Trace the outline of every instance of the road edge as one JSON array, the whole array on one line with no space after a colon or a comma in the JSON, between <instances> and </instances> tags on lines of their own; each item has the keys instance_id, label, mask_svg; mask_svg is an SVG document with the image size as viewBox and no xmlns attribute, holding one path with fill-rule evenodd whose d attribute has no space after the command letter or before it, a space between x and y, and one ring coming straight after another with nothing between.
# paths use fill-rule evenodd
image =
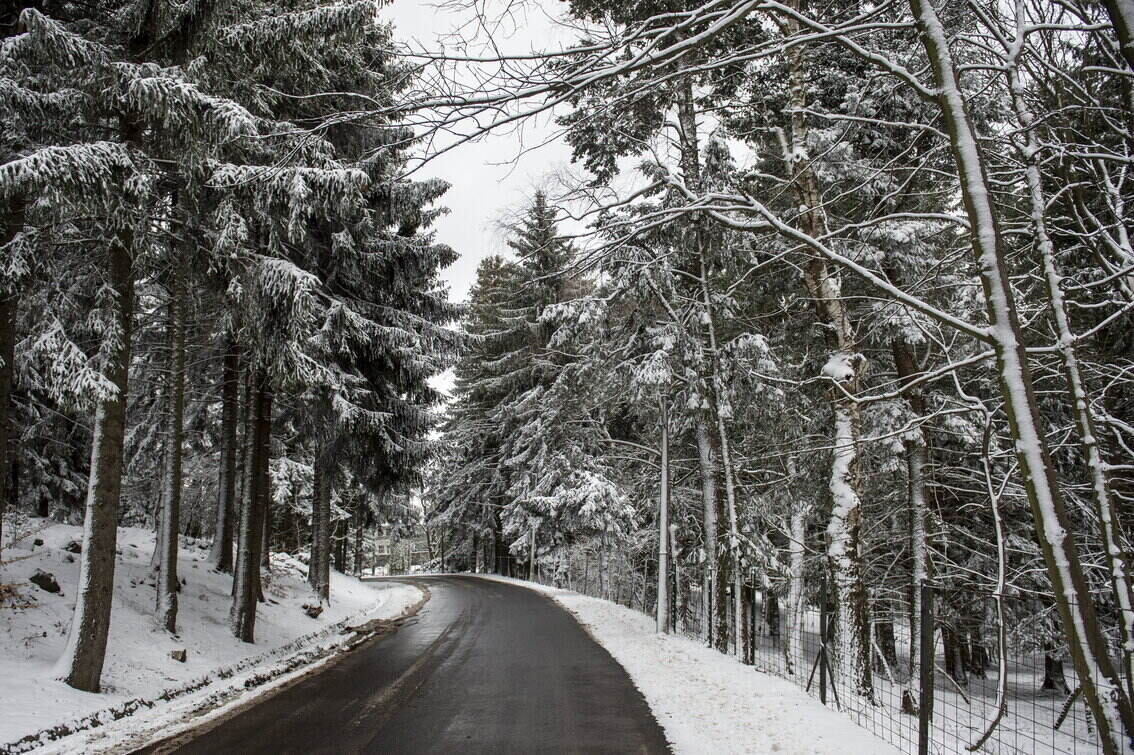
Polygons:
<instances>
[{"instance_id":1,"label":"road edge","mask_svg":"<svg viewBox=\"0 0 1134 755\"><path fill-rule=\"evenodd\" d=\"M140 752L168 752L206 732L243 710L266 701L307 678L326 670L361 646L396 631L404 622L414 617L431 598L428 588L408 580L398 580L418 590L420 598L395 617L370 619L354 625L347 619L337 634L345 639L330 644L307 646L265 668L253 667L244 674L215 680L175 703L187 709L179 712L157 707L148 708L160 719L150 722L141 721L140 729L125 732L110 741L99 743L100 735L110 738L119 733L97 727L90 727L45 744L44 748L34 751L47 754L75 752L77 747L84 752L111 755ZM228 683L207 694L203 691L222 682ZM175 724L163 719L176 713L179 717ZM82 736L90 736L90 741L76 741Z\"/></svg>"}]
</instances>

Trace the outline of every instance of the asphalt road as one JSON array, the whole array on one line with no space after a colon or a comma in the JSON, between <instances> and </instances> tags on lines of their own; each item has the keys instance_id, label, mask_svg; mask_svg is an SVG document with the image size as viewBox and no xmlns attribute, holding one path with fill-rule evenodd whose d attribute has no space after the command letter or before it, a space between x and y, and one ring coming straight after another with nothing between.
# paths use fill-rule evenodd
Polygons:
<instances>
[{"instance_id":1,"label":"asphalt road","mask_svg":"<svg viewBox=\"0 0 1134 755\"><path fill-rule=\"evenodd\" d=\"M473 577L445 576L407 579L428 587L432 599L397 631L369 642L327 668L191 739L149 751L188 753L414 753L664 753L669 751L658 723L623 669L559 606L541 594L516 586Z\"/></svg>"}]
</instances>

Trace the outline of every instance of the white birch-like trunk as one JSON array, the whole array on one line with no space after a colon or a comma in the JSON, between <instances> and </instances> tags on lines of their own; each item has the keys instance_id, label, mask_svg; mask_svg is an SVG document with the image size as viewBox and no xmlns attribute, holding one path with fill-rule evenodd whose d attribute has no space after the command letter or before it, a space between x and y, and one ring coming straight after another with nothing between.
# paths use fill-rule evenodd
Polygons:
<instances>
[{"instance_id":1,"label":"white birch-like trunk","mask_svg":"<svg viewBox=\"0 0 1134 755\"><path fill-rule=\"evenodd\" d=\"M857 467L860 419L858 405L849 400L836 398L834 402L835 428L832 468L829 486L832 497L832 509L826 530L828 542L827 554L832 566L838 616L838 628L835 645L838 672L846 684L858 695L868 700L873 698L873 689L867 597L864 581L861 545L861 502L858 492L859 484ZM841 385L843 390L853 393L857 387L862 361L859 354L843 354L833 358L825 370L830 378Z\"/></svg>"},{"instance_id":2,"label":"white birch-like trunk","mask_svg":"<svg viewBox=\"0 0 1134 755\"><path fill-rule=\"evenodd\" d=\"M832 496L832 510L826 530L838 614L836 648L838 672L855 693L869 700L873 698L867 594L865 589L860 540L861 515L860 482L857 472L858 449L861 431L859 406L847 396L855 394L866 361L855 349L855 338L841 289L840 273L829 268L824 258L815 255L804 266L804 282L833 345L832 355L824 370L834 383L830 394L834 421L832 467L828 485ZM809 85L809 70L805 46L795 45L787 50L789 69L790 132L785 143L785 161L792 173L792 186L800 209L799 228L813 238L824 238L828 230L819 180L808 152L807 96ZM798 22L791 18L784 24L789 36L799 32ZM799 1L795 0L789 6L799 12Z\"/></svg>"}]
</instances>

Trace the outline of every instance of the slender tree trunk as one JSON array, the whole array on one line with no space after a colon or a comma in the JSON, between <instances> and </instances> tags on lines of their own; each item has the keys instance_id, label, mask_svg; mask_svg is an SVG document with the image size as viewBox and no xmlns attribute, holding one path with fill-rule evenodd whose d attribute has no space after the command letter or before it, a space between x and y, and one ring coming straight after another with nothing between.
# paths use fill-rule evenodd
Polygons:
<instances>
[{"instance_id":1,"label":"slender tree trunk","mask_svg":"<svg viewBox=\"0 0 1134 755\"><path fill-rule=\"evenodd\" d=\"M134 291L131 251L133 244L129 231L121 231L109 247L108 280L113 296L114 333L106 370L113 392L99 399L96 411L78 582L79 588L67 645L54 670L55 676L72 687L89 692L98 692L108 636L113 593L118 515L121 490L131 344Z\"/></svg>"},{"instance_id":2,"label":"slender tree trunk","mask_svg":"<svg viewBox=\"0 0 1134 755\"><path fill-rule=\"evenodd\" d=\"M356 576L362 576L362 553L363 531L362 523L363 519L363 504L361 498L356 501L354 513L354 555L353 559L354 565L354 572Z\"/></svg>"},{"instance_id":3,"label":"slender tree trunk","mask_svg":"<svg viewBox=\"0 0 1134 755\"><path fill-rule=\"evenodd\" d=\"M1016 456L1035 523L1035 529L1084 699L1092 713L1105 753L1128 752L1130 744L1125 732L1134 732L1134 708L1112 661L1086 582L1071 522L1068 517L1039 414L1013 292L1008 274L1005 250L976 133L969 118L946 32L930 0L909 0L935 78L937 97L958 169L963 200L971 231L971 242L981 275L990 326L989 335L996 357L1001 397L1015 444Z\"/></svg>"},{"instance_id":4,"label":"slender tree trunk","mask_svg":"<svg viewBox=\"0 0 1134 755\"><path fill-rule=\"evenodd\" d=\"M3 548L3 519L7 511L15 509L17 502L11 471L13 469L11 445L11 399L14 380L14 362L18 297L14 292L10 293L0 292L0 556Z\"/></svg>"},{"instance_id":5,"label":"slender tree trunk","mask_svg":"<svg viewBox=\"0 0 1134 755\"><path fill-rule=\"evenodd\" d=\"M928 444L924 427L909 430L903 439L906 456L909 489L908 493L909 543L911 561L909 595L909 676L912 681L918 677L921 606L921 586L928 578L928 549L926 539L926 518L928 503ZM898 377L903 386L903 394L915 418L922 421L928 411L924 395L918 387L905 387L920 374L911 345L900 339L892 342L892 351Z\"/></svg>"},{"instance_id":6,"label":"slender tree trunk","mask_svg":"<svg viewBox=\"0 0 1134 755\"><path fill-rule=\"evenodd\" d=\"M1081 371L1075 346L1077 339L1072 329L1057 267L1054 245L1048 230L1046 218L1048 199L1043 186L1040 162L1042 151L1035 131L1036 123L1023 98L1024 84L1015 65L1008 65L1007 72L1014 109L1021 127L1022 155L1026 165L1025 173L1029 190L1030 214L1036 248L1041 256L1049 304L1058 337L1057 345L1079 437L1080 449L1090 477L1097 524L1101 537L1112 592L1118 608L1122 667L1127 696L1134 694L1134 593L1124 549L1126 539L1111 492L1106 463L1102 456L1087 386ZM1134 6L1127 0L1125 9L1130 15L1128 21L1134 24ZM1110 0L1107 6L1124 4L1119 0ZM1131 44L1128 29L1123 48ZM1134 50L1123 50L1133 56Z\"/></svg>"},{"instance_id":7,"label":"slender tree trunk","mask_svg":"<svg viewBox=\"0 0 1134 755\"><path fill-rule=\"evenodd\" d=\"M231 573L233 568L233 538L235 503L238 477L237 473L240 367L240 350L236 340L232 336L225 351L222 368L222 402L221 451L219 468L218 493L214 538L208 560L217 571Z\"/></svg>"},{"instance_id":8,"label":"slender tree trunk","mask_svg":"<svg viewBox=\"0 0 1134 755\"><path fill-rule=\"evenodd\" d=\"M0 289L0 555L2 555L3 531L3 517L8 510L14 510L18 502L18 487L13 472L16 468L12 451L12 394L15 373L14 364L19 293L14 288ZM23 228L25 220L26 204L20 197L9 201L3 216L3 225L0 229L0 246L9 244Z\"/></svg>"},{"instance_id":9,"label":"slender tree trunk","mask_svg":"<svg viewBox=\"0 0 1134 755\"><path fill-rule=\"evenodd\" d=\"M725 390L721 378L720 349L716 334L715 319L708 277L710 268L703 241L700 246L700 279L709 351L709 362L712 366L710 403L712 414L715 420L721 464L725 485L725 497L729 528L729 566L732 578L733 619L730 631L735 655L740 656L745 639L744 632L742 597L743 575L741 565L737 507L731 454L725 419L721 409L721 397Z\"/></svg>"},{"instance_id":10,"label":"slender tree trunk","mask_svg":"<svg viewBox=\"0 0 1134 755\"><path fill-rule=\"evenodd\" d=\"M262 372L256 377L253 404L252 438L249 456L248 492L243 502L239 536L239 548L234 583L234 597L230 618L234 636L245 642L253 643L257 604L258 578L264 516L268 494L268 457L270 453L272 394L268 378Z\"/></svg>"},{"instance_id":11,"label":"slender tree trunk","mask_svg":"<svg viewBox=\"0 0 1134 755\"><path fill-rule=\"evenodd\" d=\"M858 389L866 359L857 352L855 338L841 289L841 276L816 254L804 264L804 282L833 348L823 374L834 383L830 392L834 421L832 464L829 486L832 496L832 509L827 528L828 552L836 592L837 622L836 654L841 675L858 695L872 700L873 688L868 607L861 548L861 482L858 472L858 450L861 434L860 406L850 398ZM784 146L786 163L792 172L792 187L801 210L798 222L801 230L814 238L823 238L828 230L819 180L808 153L807 101L810 82L806 47L797 44L788 49L789 76L790 134ZM799 32L798 23L790 19L787 24L789 36ZM798 12L800 0L794 0L789 6Z\"/></svg>"},{"instance_id":12,"label":"slender tree trunk","mask_svg":"<svg viewBox=\"0 0 1134 755\"><path fill-rule=\"evenodd\" d=\"M320 551L319 541L320 535L320 509L322 494L322 487L324 483L322 465L317 448L313 458L312 471L313 477L311 527L311 535L308 568L308 583L318 596L319 577L320 573L319 565Z\"/></svg>"},{"instance_id":13,"label":"slender tree trunk","mask_svg":"<svg viewBox=\"0 0 1134 755\"><path fill-rule=\"evenodd\" d=\"M262 541L260 550L262 571L270 571L270 550L273 528L272 516L273 518L272 502L269 496L265 502L264 523L262 531Z\"/></svg>"},{"instance_id":14,"label":"slender tree trunk","mask_svg":"<svg viewBox=\"0 0 1134 755\"><path fill-rule=\"evenodd\" d=\"M701 481L705 575L705 582L702 595L702 623L706 644L713 647L715 638L713 627L715 622L714 611L719 584L717 569L718 565L717 546L717 522L716 463L710 431L700 417L696 423L696 439L699 453L698 458Z\"/></svg>"},{"instance_id":15,"label":"slender tree trunk","mask_svg":"<svg viewBox=\"0 0 1134 755\"><path fill-rule=\"evenodd\" d=\"M330 520L332 476L325 460L318 462L317 470L319 474L318 495L315 501L316 508L313 514L313 526L317 531L317 535L313 539L313 560L315 564L315 581L313 586L320 602L329 602L330 588L330 573L332 538L332 526ZM317 450L317 457L322 453Z\"/></svg>"},{"instance_id":16,"label":"slender tree trunk","mask_svg":"<svg viewBox=\"0 0 1134 755\"><path fill-rule=\"evenodd\" d=\"M804 651L803 636L805 625L804 620L806 608L804 597L804 573L806 550L805 542L807 521L812 507L810 503L794 502L790 517L788 550L789 554L787 606L785 606L787 619L783 641L784 656L788 673L794 674L797 661L807 664L802 655Z\"/></svg>"},{"instance_id":17,"label":"slender tree trunk","mask_svg":"<svg viewBox=\"0 0 1134 755\"><path fill-rule=\"evenodd\" d=\"M334 530L335 536L334 545L334 558L336 571L344 574L348 572L347 565L347 544L349 540L349 520L339 520L335 522Z\"/></svg>"},{"instance_id":18,"label":"slender tree trunk","mask_svg":"<svg viewBox=\"0 0 1134 755\"><path fill-rule=\"evenodd\" d=\"M656 618L656 632L661 633L668 633L670 629L668 542L669 528L669 502L670 490L668 397L662 396L660 403L660 462L661 468L660 477L658 513L658 564Z\"/></svg>"},{"instance_id":19,"label":"slender tree trunk","mask_svg":"<svg viewBox=\"0 0 1134 755\"><path fill-rule=\"evenodd\" d=\"M264 575L270 573L270 552L272 525L272 502L269 487L265 488L269 491L263 500L261 519L260 541L258 547L259 567L256 571L256 594L258 603L266 603L266 597L264 591Z\"/></svg>"},{"instance_id":20,"label":"slender tree trunk","mask_svg":"<svg viewBox=\"0 0 1134 755\"><path fill-rule=\"evenodd\" d=\"M170 353L168 371L166 444L164 458L162 503L163 507L157 549L160 553L156 583L156 619L159 625L172 634L176 632L179 584L177 571L178 541L182 484L183 425L185 385L185 294L181 271L174 271L169 294L167 325Z\"/></svg>"}]
</instances>

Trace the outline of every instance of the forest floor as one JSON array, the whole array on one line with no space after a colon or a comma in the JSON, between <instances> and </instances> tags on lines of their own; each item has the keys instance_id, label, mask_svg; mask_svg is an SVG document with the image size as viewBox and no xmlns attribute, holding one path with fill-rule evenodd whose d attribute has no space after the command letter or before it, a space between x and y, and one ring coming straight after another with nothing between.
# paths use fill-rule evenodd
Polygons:
<instances>
[{"instance_id":1,"label":"forest floor","mask_svg":"<svg viewBox=\"0 0 1134 755\"><path fill-rule=\"evenodd\" d=\"M332 601L318 618L310 618L301 607L313 597L305 580L306 566L285 554L273 554L264 587L266 602L258 607L255 645L238 642L229 629L231 577L208 568L206 543L182 539L178 569L183 580L176 637L156 627L153 618L155 591L149 566L155 534L147 529L119 528L113 611L101 694L79 692L53 679L52 668L64 649L74 604L78 574L78 555L70 552L81 539L81 528L32 518L21 522L5 521L3 562L0 566L0 675L4 689L0 728L0 752L21 752L77 731L121 721L105 729L130 730L134 719L151 718L167 708L203 708L205 700L228 703L269 680L289 674L351 640L345 628L352 623L397 617L423 598L421 591L404 584L363 584L355 578L332 572ZM29 581L37 569L53 575L61 591L49 592ZM181 649L187 654L183 663L170 656ZM36 741L16 742L37 735Z\"/></svg>"},{"instance_id":2,"label":"forest floor","mask_svg":"<svg viewBox=\"0 0 1134 755\"><path fill-rule=\"evenodd\" d=\"M677 754L722 753L782 753L792 755L892 754L900 751L856 725L846 716L822 705L791 682L753 670L730 657L681 636L656 634L654 618L613 602L519 580L505 580L547 594L574 615L581 625L623 666L645 698Z\"/></svg>"}]
</instances>

